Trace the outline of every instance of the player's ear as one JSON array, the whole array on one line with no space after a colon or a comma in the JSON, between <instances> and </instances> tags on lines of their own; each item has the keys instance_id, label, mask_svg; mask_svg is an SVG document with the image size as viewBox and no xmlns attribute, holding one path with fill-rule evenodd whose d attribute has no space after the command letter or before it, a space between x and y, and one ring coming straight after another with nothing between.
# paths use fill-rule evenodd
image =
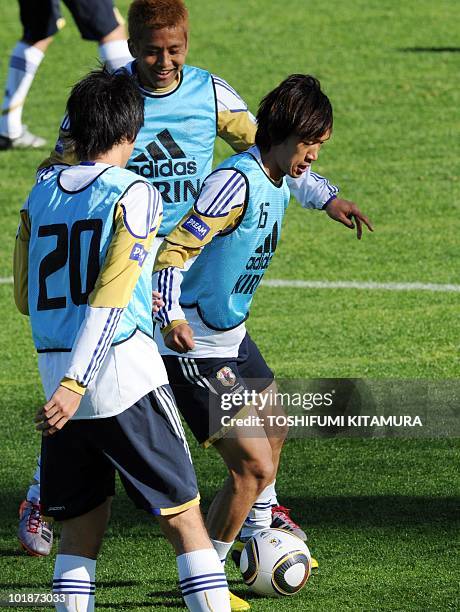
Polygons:
<instances>
[{"instance_id":1,"label":"player's ear","mask_svg":"<svg viewBox=\"0 0 460 612\"><path fill-rule=\"evenodd\" d=\"M130 38L127 41L129 51L133 57L137 59L137 50L135 45Z\"/></svg>"},{"instance_id":2,"label":"player's ear","mask_svg":"<svg viewBox=\"0 0 460 612\"><path fill-rule=\"evenodd\" d=\"M183 23L182 25L185 42L185 48L186 52L188 51L189 41L189 34L188 23Z\"/></svg>"}]
</instances>

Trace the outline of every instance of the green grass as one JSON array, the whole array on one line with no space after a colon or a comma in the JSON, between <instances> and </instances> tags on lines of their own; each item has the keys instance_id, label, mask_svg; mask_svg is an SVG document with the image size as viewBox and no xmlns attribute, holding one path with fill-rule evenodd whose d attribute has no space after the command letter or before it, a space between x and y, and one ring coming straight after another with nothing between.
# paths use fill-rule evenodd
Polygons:
<instances>
[{"instance_id":1,"label":"green grass","mask_svg":"<svg viewBox=\"0 0 460 612\"><path fill-rule=\"evenodd\" d=\"M229 80L255 111L259 98L290 72L309 72L319 77L335 108L334 138L324 148L316 169L340 185L343 196L356 201L375 223L376 231L359 242L347 231L318 212L305 211L292 201L269 278L398 282L459 283L458 266L459 205L458 146L460 134L458 72L460 53L442 48L460 49L457 1L333 0L322 3L266 0L194 1L190 5L192 33L189 62L207 68ZM253 611L456 610L460 608L458 565L458 440L396 439L291 440L285 448L278 486L281 499L308 530L311 546L321 565L298 598L274 601L252 597L240 583L236 570L229 563L229 576L233 590L251 600ZM284 289L260 288L247 326L278 377L341 377L459 379L459 340L458 297L451 293ZM45 589L52 572L53 559L29 559L16 551L16 509L33 470L40 439L33 433L32 416L43 398L27 321L15 312L10 285L0 285L0 302L2 311L0 377L2 447L0 514L1 590ZM110 610L180 610L173 556L151 519L133 508L121 490L98 565L98 606ZM67 26L57 37L39 71L26 105L24 120L36 132L54 142L69 87L95 63L96 46L81 41L70 17ZM1 152L0 277L11 276L11 257L19 209L32 184L36 166L46 151ZM224 466L213 451L204 452L192 444L205 509L224 476ZM6 75L9 51L20 34L17 5L5 2L2 17L0 76ZM220 141L215 150L219 162L230 150ZM125 14L128 1L117 3Z\"/></svg>"}]
</instances>

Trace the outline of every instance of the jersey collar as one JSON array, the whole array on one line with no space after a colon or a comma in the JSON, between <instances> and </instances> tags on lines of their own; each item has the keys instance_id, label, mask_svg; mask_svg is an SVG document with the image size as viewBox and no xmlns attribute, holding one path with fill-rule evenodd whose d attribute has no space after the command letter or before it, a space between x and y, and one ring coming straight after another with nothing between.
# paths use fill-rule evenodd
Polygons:
<instances>
[{"instance_id":1,"label":"jersey collar","mask_svg":"<svg viewBox=\"0 0 460 612\"><path fill-rule=\"evenodd\" d=\"M131 64L131 70L132 74L136 77L139 87L142 93L146 96L155 98L160 97L164 97L170 95L176 91L180 86L183 80L183 68L172 84L164 88L152 89L145 88L141 83L137 71L137 63L135 59Z\"/></svg>"}]
</instances>

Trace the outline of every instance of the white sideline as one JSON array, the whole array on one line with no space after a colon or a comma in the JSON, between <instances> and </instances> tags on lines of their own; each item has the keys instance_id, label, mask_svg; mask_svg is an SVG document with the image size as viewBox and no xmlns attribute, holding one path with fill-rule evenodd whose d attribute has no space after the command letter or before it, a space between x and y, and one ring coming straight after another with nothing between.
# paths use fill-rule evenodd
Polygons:
<instances>
[{"instance_id":1,"label":"white sideline","mask_svg":"<svg viewBox=\"0 0 460 612\"><path fill-rule=\"evenodd\" d=\"M280 288L323 289L347 289L370 290L403 291L420 291L443 292L460 292L460 285L450 284L416 283L387 283L371 282L349 281L319 281L297 280L271 279L262 281L261 285L268 287ZM13 277L0 277L0 284L13 284Z\"/></svg>"},{"instance_id":2,"label":"white sideline","mask_svg":"<svg viewBox=\"0 0 460 612\"><path fill-rule=\"evenodd\" d=\"M271 279L262 281L261 285L269 287L282 288L286 287L289 288L336 289L382 290L393 291L421 291L444 292L460 292L460 285L451 284L413 283L388 283L370 282L348 281L318 281Z\"/></svg>"}]
</instances>

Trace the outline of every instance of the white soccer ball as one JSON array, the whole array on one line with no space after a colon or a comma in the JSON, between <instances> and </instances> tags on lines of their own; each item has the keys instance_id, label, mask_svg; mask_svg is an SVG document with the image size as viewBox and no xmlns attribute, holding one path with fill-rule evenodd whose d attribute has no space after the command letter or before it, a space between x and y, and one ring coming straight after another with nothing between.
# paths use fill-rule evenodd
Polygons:
<instances>
[{"instance_id":1,"label":"white soccer ball","mask_svg":"<svg viewBox=\"0 0 460 612\"><path fill-rule=\"evenodd\" d=\"M280 529L267 529L256 533L246 544L242 552L240 560L240 569L244 581L249 589L261 595L272 597L293 595L301 590L310 576L311 570L311 556L308 548L302 540L288 531Z\"/></svg>"}]
</instances>

